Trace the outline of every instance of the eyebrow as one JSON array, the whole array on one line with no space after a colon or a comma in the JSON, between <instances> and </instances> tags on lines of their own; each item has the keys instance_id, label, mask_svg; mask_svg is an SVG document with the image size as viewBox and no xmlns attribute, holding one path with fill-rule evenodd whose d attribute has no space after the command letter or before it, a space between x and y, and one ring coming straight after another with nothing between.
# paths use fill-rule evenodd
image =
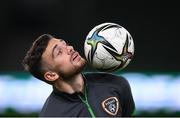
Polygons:
<instances>
[{"instance_id":1,"label":"eyebrow","mask_svg":"<svg viewBox=\"0 0 180 118\"><path fill-rule=\"evenodd\" d=\"M57 43L53 48L52 51L52 58L54 58L54 52L58 45Z\"/></svg>"},{"instance_id":2,"label":"eyebrow","mask_svg":"<svg viewBox=\"0 0 180 118\"><path fill-rule=\"evenodd\" d=\"M63 39L59 39L61 43L63 41L65 41Z\"/></svg>"}]
</instances>

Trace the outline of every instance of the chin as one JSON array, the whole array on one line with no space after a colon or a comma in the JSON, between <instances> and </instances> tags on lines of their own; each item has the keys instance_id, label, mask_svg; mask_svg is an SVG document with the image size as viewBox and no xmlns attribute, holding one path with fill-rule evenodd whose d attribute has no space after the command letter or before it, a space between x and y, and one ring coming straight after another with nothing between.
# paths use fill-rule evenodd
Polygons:
<instances>
[{"instance_id":1,"label":"chin","mask_svg":"<svg viewBox=\"0 0 180 118\"><path fill-rule=\"evenodd\" d=\"M73 76L78 74L81 73L86 65L86 61L84 59L75 64L73 64L74 66L68 71L61 71L60 74L63 79L64 77L64 80L68 80L72 78L70 77L74 77Z\"/></svg>"},{"instance_id":2,"label":"chin","mask_svg":"<svg viewBox=\"0 0 180 118\"><path fill-rule=\"evenodd\" d=\"M83 69L84 68L86 64L86 61L83 57L80 62L79 60L78 64L77 62L78 67Z\"/></svg>"},{"instance_id":3,"label":"chin","mask_svg":"<svg viewBox=\"0 0 180 118\"><path fill-rule=\"evenodd\" d=\"M86 60L82 58L79 62L75 64L76 72L78 73L82 71L86 65Z\"/></svg>"}]
</instances>

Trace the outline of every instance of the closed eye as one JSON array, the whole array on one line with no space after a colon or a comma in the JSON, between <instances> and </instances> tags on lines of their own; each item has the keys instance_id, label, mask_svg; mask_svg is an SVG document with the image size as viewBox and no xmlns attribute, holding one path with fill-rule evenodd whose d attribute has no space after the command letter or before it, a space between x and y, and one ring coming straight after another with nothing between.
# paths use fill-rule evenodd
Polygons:
<instances>
[{"instance_id":1,"label":"closed eye","mask_svg":"<svg viewBox=\"0 0 180 118\"><path fill-rule=\"evenodd\" d=\"M62 49L59 48L57 54L58 55L62 54Z\"/></svg>"}]
</instances>

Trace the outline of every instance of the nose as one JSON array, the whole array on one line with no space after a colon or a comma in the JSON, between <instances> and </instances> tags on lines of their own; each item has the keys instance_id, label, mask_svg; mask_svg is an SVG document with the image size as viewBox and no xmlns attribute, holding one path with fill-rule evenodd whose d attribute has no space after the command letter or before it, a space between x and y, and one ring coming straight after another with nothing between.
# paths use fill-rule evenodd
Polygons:
<instances>
[{"instance_id":1,"label":"nose","mask_svg":"<svg viewBox=\"0 0 180 118\"><path fill-rule=\"evenodd\" d=\"M67 46L67 52L68 54L72 54L74 51L74 50L73 46Z\"/></svg>"}]
</instances>

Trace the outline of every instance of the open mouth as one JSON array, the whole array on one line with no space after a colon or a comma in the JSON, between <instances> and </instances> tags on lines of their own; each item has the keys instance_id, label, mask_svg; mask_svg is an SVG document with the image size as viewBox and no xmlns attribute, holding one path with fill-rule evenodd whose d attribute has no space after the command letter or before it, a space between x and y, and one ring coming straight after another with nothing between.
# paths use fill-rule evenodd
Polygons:
<instances>
[{"instance_id":1,"label":"open mouth","mask_svg":"<svg viewBox=\"0 0 180 118\"><path fill-rule=\"evenodd\" d=\"M79 57L79 53L78 52L74 52L72 55L71 59L74 61L75 60Z\"/></svg>"}]
</instances>

